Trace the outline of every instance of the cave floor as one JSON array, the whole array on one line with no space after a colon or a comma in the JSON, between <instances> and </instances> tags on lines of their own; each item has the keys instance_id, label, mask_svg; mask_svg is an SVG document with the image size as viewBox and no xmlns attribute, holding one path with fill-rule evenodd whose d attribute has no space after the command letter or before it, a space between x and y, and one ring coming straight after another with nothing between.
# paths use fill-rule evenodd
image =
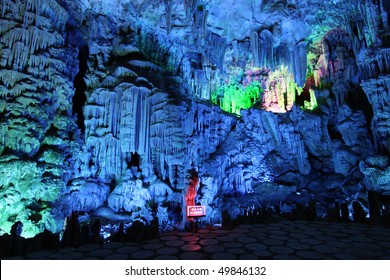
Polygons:
<instances>
[{"instance_id":1,"label":"cave floor","mask_svg":"<svg viewBox=\"0 0 390 280\"><path fill-rule=\"evenodd\" d=\"M86 244L73 248L64 248L57 250L36 251L25 256L13 257L11 259L57 259L68 260L85 259L134 260L148 259L167 260L182 259L186 260L213 259L221 260L240 259L250 260L255 259L280 259L284 260L297 259L313 259L317 260L338 259L350 260L359 259L390 259L390 227L376 226L354 223L335 223L281 220L270 224L244 224L231 229L212 228L208 229L199 229L196 233L184 232L172 232L162 234L160 238L146 241L141 244L131 243L111 242L103 244Z\"/></svg>"}]
</instances>

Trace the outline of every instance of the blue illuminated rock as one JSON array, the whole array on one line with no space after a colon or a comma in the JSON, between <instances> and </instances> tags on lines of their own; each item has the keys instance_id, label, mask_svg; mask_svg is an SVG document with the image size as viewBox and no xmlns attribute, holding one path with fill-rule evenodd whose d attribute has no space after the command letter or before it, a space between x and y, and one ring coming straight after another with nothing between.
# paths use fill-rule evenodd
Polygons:
<instances>
[{"instance_id":1,"label":"blue illuminated rock","mask_svg":"<svg viewBox=\"0 0 390 280\"><path fill-rule=\"evenodd\" d=\"M368 158L366 161L361 161L359 166L361 171L364 175L364 183L369 191L374 191L386 196L390 195L390 173L389 160L387 156L377 156Z\"/></svg>"},{"instance_id":2,"label":"blue illuminated rock","mask_svg":"<svg viewBox=\"0 0 390 280\"><path fill-rule=\"evenodd\" d=\"M295 209L296 204L304 205L316 199L320 218L325 213L329 203L354 201L359 196L364 208L367 198L361 186L388 196L388 160L380 155L389 153L389 71L390 67L388 7L371 0L354 3L332 0L244 1L224 0L202 1L130 1L76 0L72 1L38 0L15 1L4 0L0 6L0 201L0 234L8 233L15 222L20 221L24 224L24 236L32 236L46 229L59 233L66 216L75 211L125 220L149 223L157 216L161 227L183 229L186 223L186 199L192 191L195 202L206 206L206 222L221 223L224 209L234 218L244 213L249 207ZM242 89L254 83L262 90L258 100L250 100L251 108L228 114L219 107L226 93L212 101L213 93L232 85Z\"/></svg>"}]
</instances>

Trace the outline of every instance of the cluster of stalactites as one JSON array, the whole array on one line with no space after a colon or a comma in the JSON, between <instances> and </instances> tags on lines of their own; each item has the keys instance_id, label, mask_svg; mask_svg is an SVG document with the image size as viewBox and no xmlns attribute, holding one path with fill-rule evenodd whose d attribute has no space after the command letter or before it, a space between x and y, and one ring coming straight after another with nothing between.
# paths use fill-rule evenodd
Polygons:
<instances>
[{"instance_id":1,"label":"cluster of stalactites","mask_svg":"<svg viewBox=\"0 0 390 280\"><path fill-rule=\"evenodd\" d=\"M268 68L272 70L276 70L282 66L283 64L290 69L295 81L299 86L303 86L305 82L307 69L306 56L306 43L305 41L297 43L291 50L285 43L277 43L272 32L268 30L264 30L260 32L253 31L250 40L251 52L253 60L254 66L259 66Z\"/></svg>"},{"instance_id":2,"label":"cluster of stalactites","mask_svg":"<svg viewBox=\"0 0 390 280\"><path fill-rule=\"evenodd\" d=\"M64 43L62 36L56 32L49 32L53 28L57 28L64 25L68 16L66 11L54 0L39 0L17 1L4 0L1 4L0 33L0 65L3 69L0 75L0 79L6 87L0 87L0 96L4 97L8 96L12 97L17 96L26 91L34 91L39 87L43 87L37 79L46 78L54 84L58 83L58 77L55 75L57 71L63 73L67 71L66 65L53 54L50 58L42 52L54 46L60 46Z\"/></svg>"},{"instance_id":3,"label":"cluster of stalactites","mask_svg":"<svg viewBox=\"0 0 390 280\"><path fill-rule=\"evenodd\" d=\"M128 83L122 83L111 91L106 89L99 88L92 92L90 99L85 108L86 138L86 142L88 149L93 151L92 159L95 164L100 176L105 177L113 176L119 178L123 175L127 167L125 159L130 157L131 153L135 152L142 155L143 160L148 161L150 156L149 154L150 132L150 90L143 87L138 87ZM85 172L89 172L87 167ZM84 176L87 174L80 174Z\"/></svg>"},{"instance_id":4,"label":"cluster of stalactites","mask_svg":"<svg viewBox=\"0 0 390 280\"><path fill-rule=\"evenodd\" d=\"M289 71L287 67L282 66L280 70L271 71L269 74L264 94L263 96L262 105L265 110L280 113L290 111L294 103L295 99L295 94L300 90L294 80L293 74Z\"/></svg>"}]
</instances>

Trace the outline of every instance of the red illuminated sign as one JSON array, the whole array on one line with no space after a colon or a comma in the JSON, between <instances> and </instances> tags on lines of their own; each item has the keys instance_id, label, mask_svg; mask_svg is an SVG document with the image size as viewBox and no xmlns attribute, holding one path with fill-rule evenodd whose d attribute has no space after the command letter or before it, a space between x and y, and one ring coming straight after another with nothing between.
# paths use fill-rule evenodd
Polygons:
<instances>
[{"instance_id":1,"label":"red illuminated sign","mask_svg":"<svg viewBox=\"0 0 390 280\"><path fill-rule=\"evenodd\" d=\"M202 217L206 216L206 207L204 206L197 205L195 206L187 206L187 217Z\"/></svg>"}]
</instances>

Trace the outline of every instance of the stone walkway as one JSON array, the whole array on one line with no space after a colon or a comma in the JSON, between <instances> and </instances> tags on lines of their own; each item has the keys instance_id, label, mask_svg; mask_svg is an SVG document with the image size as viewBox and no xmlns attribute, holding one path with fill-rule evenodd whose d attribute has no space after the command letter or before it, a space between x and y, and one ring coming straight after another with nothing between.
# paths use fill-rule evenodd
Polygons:
<instances>
[{"instance_id":1,"label":"stone walkway","mask_svg":"<svg viewBox=\"0 0 390 280\"><path fill-rule=\"evenodd\" d=\"M55 251L39 251L31 253L23 257L15 257L11 259L57 259L64 260L87 259L106 259L110 260L145 259L170 260L180 259L185 260L196 260L213 259L220 260L241 259L245 260L268 259L279 259L283 260L300 259L341 259L345 260L364 259L390 259L390 227L372 226L364 224L351 223L347 224L335 223L295 221L281 221L276 223L269 224L241 225L233 229L200 229L197 233L181 232L164 233L160 239L145 241L141 246L134 243L125 243L113 242L102 244L85 244L76 248L65 248Z\"/></svg>"}]
</instances>

